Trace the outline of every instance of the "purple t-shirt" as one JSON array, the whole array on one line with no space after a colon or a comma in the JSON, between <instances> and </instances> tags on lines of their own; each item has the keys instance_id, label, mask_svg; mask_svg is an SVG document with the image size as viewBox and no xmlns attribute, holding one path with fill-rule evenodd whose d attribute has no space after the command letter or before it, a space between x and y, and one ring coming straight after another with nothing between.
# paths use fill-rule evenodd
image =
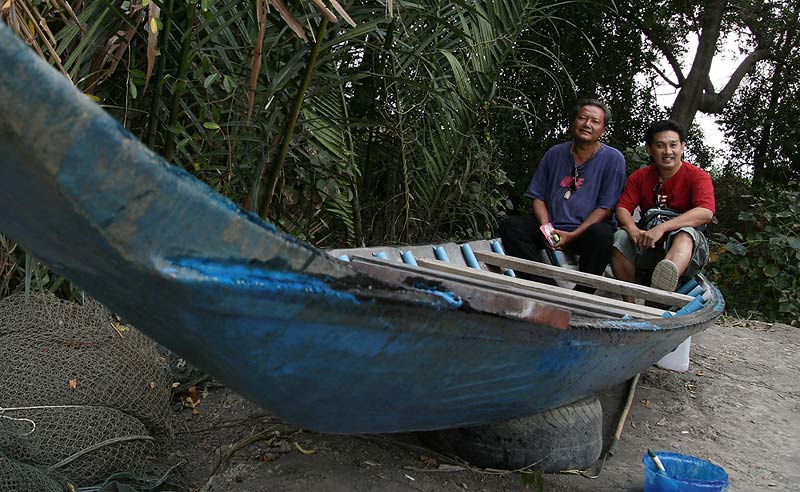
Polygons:
<instances>
[{"instance_id":1,"label":"purple t-shirt","mask_svg":"<svg viewBox=\"0 0 800 492\"><path fill-rule=\"evenodd\" d=\"M526 194L530 198L539 199L545 202L551 222L556 229L571 231L575 229L597 208L613 210L624 187L626 176L626 170L624 158L621 152L604 144L589 161L577 167L576 191L570 192L569 199L565 199L565 195L573 183L574 161L570 148L572 142L565 142L551 147L544 156L531 181ZM613 212L607 221L616 225Z\"/></svg>"}]
</instances>

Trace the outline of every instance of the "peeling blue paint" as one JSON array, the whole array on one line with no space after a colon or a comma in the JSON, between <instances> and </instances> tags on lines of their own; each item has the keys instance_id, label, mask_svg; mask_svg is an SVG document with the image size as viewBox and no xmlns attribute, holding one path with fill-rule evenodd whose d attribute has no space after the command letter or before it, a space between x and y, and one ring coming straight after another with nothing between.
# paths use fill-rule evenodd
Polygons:
<instances>
[{"instance_id":1,"label":"peeling blue paint","mask_svg":"<svg viewBox=\"0 0 800 492\"><path fill-rule=\"evenodd\" d=\"M440 291L428 289L417 289L435 296L439 298L445 302L450 307L458 309L463 305L463 301L460 297L453 293L448 291Z\"/></svg>"},{"instance_id":2,"label":"peeling blue paint","mask_svg":"<svg viewBox=\"0 0 800 492\"><path fill-rule=\"evenodd\" d=\"M260 268L252 264L232 261L223 261L200 258L184 258L168 259L169 265L161 268L162 273L175 277L180 276L186 278L194 276L199 280L210 281L223 285L287 294L306 295L311 294L333 298L343 302L358 304L362 303L354 295L333 289L323 279L305 274Z\"/></svg>"},{"instance_id":3,"label":"peeling blue paint","mask_svg":"<svg viewBox=\"0 0 800 492\"><path fill-rule=\"evenodd\" d=\"M463 305L463 299L459 296L449 291L433 289L428 282L418 282L409 286L413 289L433 295L443 300L449 307L457 309Z\"/></svg>"}]
</instances>

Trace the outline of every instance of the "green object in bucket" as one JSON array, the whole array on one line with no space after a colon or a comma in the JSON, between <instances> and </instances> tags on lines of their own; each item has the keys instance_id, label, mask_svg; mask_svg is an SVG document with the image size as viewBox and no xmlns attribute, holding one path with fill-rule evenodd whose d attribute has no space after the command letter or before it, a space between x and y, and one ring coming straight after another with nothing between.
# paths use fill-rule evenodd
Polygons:
<instances>
[{"instance_id":1,"label":"green object in bucket","mask_svg":"<svg viewBox=\"0 0 800 492\"><path fill-rule=\"evenodd\" d=\"M666 470L662 463L658 457L655 453L655 452L648 448L647 451L648 454L659 470L663 472L666 472Z\"/></svg>"},{"instance_id":2,"label":"green object in bucket","mask_svg":"<svg viewBox=\"0 0 800 492\"><path fill-rule=\"evenodd\" d=\"M728 474L720 467L709 462L696 457L675 453L659 451L657 455L666 470L660 471L649 453L645 454L642 461L645 468L645 477L644 492L724 492L728 490Z\"/></svg>"}]
</instances>

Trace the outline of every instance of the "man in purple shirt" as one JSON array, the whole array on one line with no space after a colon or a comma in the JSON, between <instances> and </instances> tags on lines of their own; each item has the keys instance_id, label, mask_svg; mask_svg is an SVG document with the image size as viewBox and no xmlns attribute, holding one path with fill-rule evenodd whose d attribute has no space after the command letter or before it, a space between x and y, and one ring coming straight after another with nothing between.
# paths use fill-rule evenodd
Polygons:
<instances>
[{"instance_id":1,"label":"man in purple shirt","mask_svg":"<svg viewBox=\"0 0 800 492\"><path fill-rule=\"evenodd\" d=\"M539 258L538 252L543 249L568 251L579 255L579 269L583 272L602 275L610 261L611 247L616 224L612 213L626 181L626 170L624 158L620 151L599 142L610 118L610 110L597 100L587 99L577 102L571 116L572 141L555 145L546 152L531 181L526 194L533 199L533 216L511 216L500 225L500 235L504 249L510 255L535 260ZM539 226L550 224L554 228L553 244L547 241ZM524 274L520 277L555 283L551 280ZM593 288L578 286L577 290L592 292Z\"/></svg>"}]
</instances>

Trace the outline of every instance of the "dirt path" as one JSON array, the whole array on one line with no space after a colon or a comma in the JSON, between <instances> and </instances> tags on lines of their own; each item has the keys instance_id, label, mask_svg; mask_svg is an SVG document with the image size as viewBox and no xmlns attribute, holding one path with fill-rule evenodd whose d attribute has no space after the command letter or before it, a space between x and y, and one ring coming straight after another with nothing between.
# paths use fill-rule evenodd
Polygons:
<instances>
[{"instance_id":1,"label":"dirt path","mask_svg":"<svg viewBox=\"0 0 800 492\"><path fill-rule=\"evenodd\" d=\"M732 491L800 491L800 328L728 320L693 338L690 370L682 374L653 367L642 375L628 419L615 455L607 463L598 480L569 475L544 475L544 491L642 491L643 480L642 456L647 448L691 454L715 462L729 472ZM192 464L184 470L188 490L245 492L250 491L382 491L509 491L537 489L525 484L520 473L498 475L461 467L421 447L415 435L367 436L343 436L316 434L283 424L228 390L212 388L198 407L198 416L187 410L175 414L181 452L177 456ZM625 396L626 386L621 385L602 394L606 435L611 436Z\"/></svg>"}]
</instances>

